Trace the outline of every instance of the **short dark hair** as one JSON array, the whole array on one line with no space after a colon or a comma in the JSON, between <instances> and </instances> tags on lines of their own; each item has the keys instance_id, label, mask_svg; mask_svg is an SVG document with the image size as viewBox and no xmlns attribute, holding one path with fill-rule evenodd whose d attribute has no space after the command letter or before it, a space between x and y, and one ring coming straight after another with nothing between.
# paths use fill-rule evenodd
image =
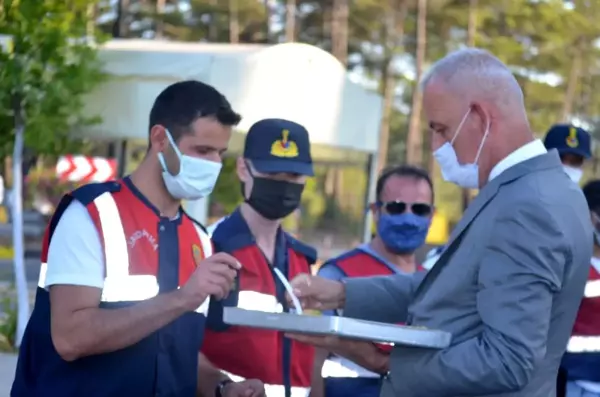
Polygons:
<instances>
[{"instance_id":1,"label":"short dark hair","mask_svg":"<svg viewBox=\"0 0 600 397\"><path fill-rule=\"evenodd\" d=\"M175 141L185 134L190 132L190 125L200 117L213 117L223 125L234 126L240 122L241 116L233 110L226 98L214 87L196 80L188 80L175 83L167 87L159 94L154 103L149 116L149 130L155 125L162 125L168 129Z\"/></svg>"},{"instance_id":2,"label":"short dark hair","mask_svg":"<svg viewBox=\"0 0 600 397\"><path fill-rule=\"evenodd\" d=\"M434 200L434 189L432 181L428 173L425 169L416 166L403 164L404 165L396 165L385 168L381 173L377 181L376 188L376 200L380 201L382 192L388 179L393 176L412 178L416 180L423 180L427 182L431 189L432 194L431 199L433 204Z\"/></svg>"},{"instance_id":3,"label":"short dark hair","mask_svg":"<svg viewBox=\"0 0 600 397\"><path fill-rule=\"evenodd\" d=\"M600 180L596 179L589 182L582 189L585 197L587 201L588 207L590 210L600 215Z\"/></svg>"}]
</instances>

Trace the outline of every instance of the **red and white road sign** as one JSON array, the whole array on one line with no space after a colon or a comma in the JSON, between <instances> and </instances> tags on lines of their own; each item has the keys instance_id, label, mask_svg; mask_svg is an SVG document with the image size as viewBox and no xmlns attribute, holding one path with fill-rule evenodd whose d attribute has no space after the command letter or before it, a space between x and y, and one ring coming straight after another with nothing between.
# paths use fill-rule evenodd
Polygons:
<instances>
[{"instance_id":1,"label":"red and white road sign","mask_svg":"<svg viewBox=\"0 0 600 397\"><path fill-rule=\"evenodd\" d=\"M90 157L79 155L67 155L60 157L56 166L56 172L57 176L61 181L82 182L104 182L116 178L117 170L117 163L115 159L109 159L101 157Z\"/></svg>"}]
</instances>

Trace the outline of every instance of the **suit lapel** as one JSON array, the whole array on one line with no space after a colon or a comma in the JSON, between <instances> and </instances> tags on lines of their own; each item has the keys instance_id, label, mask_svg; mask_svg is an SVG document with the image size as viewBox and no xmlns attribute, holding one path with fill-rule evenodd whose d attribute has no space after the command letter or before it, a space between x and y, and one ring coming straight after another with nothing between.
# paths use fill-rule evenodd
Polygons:
<instances>
[{"instance_id":1,"label":"suit lapel","mask_svg":"<svg viewBox=\"0 0 600 397\"><path fill-rule=\"evenodd\" d=\"M497 193L499 185L493 181L486 185L469 205L466 210L461 219L454 229L449 239L449 245L451 245L468 227L481 211Z\"/></svg>"},{"instance_id":2,"label":"suit lapel","mask_svg":"<svg viewBox=\"0 0 600 397\"><path fill-rule=\"evenodd\" d=\"M463 216L451 234L446 248L438 260L419 285L414 294L415 299L421 294L425 292L437 277L443 268L445 267L460 244L463 236L474 220L479 214L497 194L501 186L530 173L550 168L560 168L561 164L560 159L556 151L553 150L546 154L538 156L513 166L503 172L497 177L483 187L475 199L471 202Z\"/></svg>"},{"instance_id":3,"label":"suit lapel","mask_svg":"<svg viewBox=\"0 0 600 397\"><path fill-rule=\"evenodd\" d=\"M446 248L438 260L419 285L414 295L415 299L429 287L449 261L453 254L460 244L463 235L477 216L496 195L500 185L496 179L484 186L484 187L470 204L463 216L453 231L450 237Z\"/></svg>"}]
</instances>

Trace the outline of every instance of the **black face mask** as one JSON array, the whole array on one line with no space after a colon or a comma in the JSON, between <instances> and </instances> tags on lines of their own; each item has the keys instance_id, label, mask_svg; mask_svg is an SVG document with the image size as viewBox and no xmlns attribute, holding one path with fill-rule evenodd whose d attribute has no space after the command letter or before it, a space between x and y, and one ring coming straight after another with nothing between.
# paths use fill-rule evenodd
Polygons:
<instances>
[{"instance_id":1,"label":"black face mask","mask_svg":"<svg viewBox=\"0 0 600 397\"><path fill-rule=\"evenodd\" d=\"M252 190L248 199L244 200L261 215L267 219L272 220L276 220L284 218L293 212L300 204L302 194L304 188L304 184L290 182L259 177L254 177ZM244 195L244 184L242 184L242 192Z\"/></svg>"}]
</instances>

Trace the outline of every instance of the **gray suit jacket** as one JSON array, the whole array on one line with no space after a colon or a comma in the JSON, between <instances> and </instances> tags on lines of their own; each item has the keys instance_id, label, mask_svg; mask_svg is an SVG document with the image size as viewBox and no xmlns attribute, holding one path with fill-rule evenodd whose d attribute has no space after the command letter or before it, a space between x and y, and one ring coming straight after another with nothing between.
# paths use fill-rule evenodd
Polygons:
<instances>
[{"instance_id":1,"label":"gray suit jacket","mask_svg":"<svg viewBox=\"0 0 600 397\"><path fill-rule=\"evenodd\" d=\"M459 397L474 396L549 397L555 395L557 371L572 329L588 275L593 243L593 231L586 201L581 191L562 170L558 155L553 151L511 167L487 184L471 204L453 233L446 251L427 275L377 277L346 280L345 316L383 322L398 322L404 320L413 325L449 331L453 336L452 346L443 350L436 350L396 346L391 356L390 372L383 380L381 397Z\"/></svg>"}]
</instances>

